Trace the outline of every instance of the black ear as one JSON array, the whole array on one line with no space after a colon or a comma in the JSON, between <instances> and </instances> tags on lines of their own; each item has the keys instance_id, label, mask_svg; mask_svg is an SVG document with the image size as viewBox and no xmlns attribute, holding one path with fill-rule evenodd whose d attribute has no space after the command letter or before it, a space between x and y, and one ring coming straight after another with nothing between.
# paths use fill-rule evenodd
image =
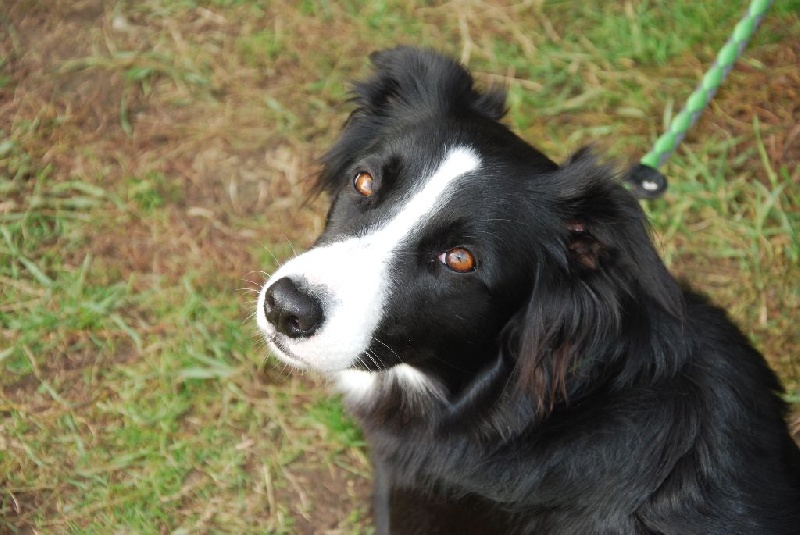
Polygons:
<instances>
[{"instance_id":1,"label":"black ear","mask_svg":"<svg viewBox=\"0 0 800 535\"><path fill-rule=\"evenodd\" d=\"M505 113L505 93L501 91L478 92L474 87L474 80L467 70L455 61L432 51L408 47L399 47L374 53L370 56L375 71L371 77L354 85L352 101L356 106L348 120L339 139L322 159L323 168L314 192L332 191L340 182L342 172L389 128L408 122L432 119L438 116L461 117L475 114L493 120L500 120Z\"/></svg>"},{"instance_id":2,"label":"black ear","mask_svg":"<svg viewBox=\"0 0 800 535\"><path fill-rule=\"evenodd\" d=\"M436 115L457 115L478 114L493 120L500 120L505 114L505 93L501 91L481 93L475 90L473 78L467 70L454 60L430 50L424 50L411 47L400 47L373 53L371 58L375 71L371 78L355 85L355 99L363 113L394 119Z\"/></svg>"},{"instance_id":3,"label":"black ear","mask_svg":"<svg viewBox=\"0 0 800 535\"><path fill-rule=\"evenodd\" d=\"M644 213L636 200L620 185L610 167L599 165L588 149L575 154L559 170L535 182L536 194L549 205L542 209L551 215L550 224L554 225L539 263L533 292L525 310L514 320L519 377L525 390L533 392L541 411L545 414L570 397L571 393L584 387L586 377L593 377L592 384L599 384L597 377L613 371L614 381L631 381L644 372L650 376L675 368L674 358L681 352L656 347L663 340L679 341L684 307L682 293L655 250ZM627 355L636 353L637 359L626 359ZM672 329L678 330L667 336L664 332Z\"/></svg>"},{"instance_id":4,"label":"black ear","mask_svg":"<svg viewBox=\"0 0 800 535\"><path fill-rule=\"evenodd\" d=\"M567 251L567 261L570 271L591 283L594 279L609 280L616 288L625 289L638 295L645 295L667 310L678 313L682 310L682 299L676 284L664 265L653 245L649 223L640 205L633 195L622 186L612 166L599 163L591 149L585 148L572 155L553 175L550 186L554 189L554 209L562 229L562 249Z\"/></svg>"}]
</instances>

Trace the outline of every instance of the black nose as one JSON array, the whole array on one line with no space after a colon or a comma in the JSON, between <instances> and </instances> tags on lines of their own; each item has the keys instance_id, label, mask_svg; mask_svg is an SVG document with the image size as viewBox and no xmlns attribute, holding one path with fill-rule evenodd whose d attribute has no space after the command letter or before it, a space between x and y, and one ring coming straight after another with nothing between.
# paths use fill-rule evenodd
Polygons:
<instances>
[{"instance_id":1,"label":"black nose","mask_svg":"<svg viewBox=\"0 0 800 535\"><path fill-rule=\"evenodd\" d=\"M267 320L276 327L278 331L292 338L306 337L311 335L322 324L323 316L321 303L315 298L301 291L291 279L284 277L273 283L266 291L264 308Z\"/></svg>"}]
</instances>

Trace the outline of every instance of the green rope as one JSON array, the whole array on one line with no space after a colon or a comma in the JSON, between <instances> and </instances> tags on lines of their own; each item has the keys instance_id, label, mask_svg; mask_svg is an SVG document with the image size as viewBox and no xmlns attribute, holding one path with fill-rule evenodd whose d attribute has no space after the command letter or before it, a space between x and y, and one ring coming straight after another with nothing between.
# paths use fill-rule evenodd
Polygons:
<instances>
[{"instance_id":1,"label":"green rope","mask_svg":"<svg viewBox=\"0 0 800 535\"><path fill-rule=\"evenodd\" d=\"M681 142L689 129L693 126L709 103L741 54L774 0L752 0L747 12L737 25L726 43L718 54L714 63L687 101L684 108L672 120L667 130L656 142L651 151L642 158L639 165L632 170L628 179L640 195L647 198L659 197L666 190L666 179L657 171Z\"/></svg>"}]
</instances>

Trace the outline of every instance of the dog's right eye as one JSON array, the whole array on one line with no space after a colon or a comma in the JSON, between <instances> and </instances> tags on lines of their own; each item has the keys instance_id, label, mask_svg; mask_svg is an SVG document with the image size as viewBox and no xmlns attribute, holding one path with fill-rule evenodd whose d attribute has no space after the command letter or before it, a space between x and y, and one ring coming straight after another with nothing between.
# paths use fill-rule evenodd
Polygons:
<instances>
[{"instance_id":1,"label":"dog's right eye","mask_svg":"<svg viewBox=\"0 0 800 535\"><path fill-rule=\"evenodd\" d=\"M353 185L357 192L366 197L372 196L375 192L375 187L374 180L371 174L361 171L355 176L353 181Z\"/></svg>"}]
</instances>

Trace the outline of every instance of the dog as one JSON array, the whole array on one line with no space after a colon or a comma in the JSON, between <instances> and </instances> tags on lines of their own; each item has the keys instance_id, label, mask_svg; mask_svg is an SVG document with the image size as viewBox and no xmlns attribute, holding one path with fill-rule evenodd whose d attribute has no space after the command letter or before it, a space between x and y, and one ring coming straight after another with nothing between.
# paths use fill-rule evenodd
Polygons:
<instances>
[{"instance_id":1,"label":"dog","mask_svg":"<svg viewBox=\"0 0 800 535\"><path fill-rule=\"evenodd\" d=\"M325 228L311 249L285 263L263 284L257 304L257 321L272 354L292 367L319 371L334 379L350 412L362 426L375 469L373 512L377 533L462 534L800 534L800 451L789 435L779 381L756 349L721 309L670 276L652 243L646 219L636 199L621 185L614 170L584 148L559 166L500 122L507 110L503 90L478 91L469 72L456 62L432 51L401 47L372 54L373 75L353 87L355 110L323 160L314 193L327 193L332 201Z\"/></svg>"}]
</instances>

